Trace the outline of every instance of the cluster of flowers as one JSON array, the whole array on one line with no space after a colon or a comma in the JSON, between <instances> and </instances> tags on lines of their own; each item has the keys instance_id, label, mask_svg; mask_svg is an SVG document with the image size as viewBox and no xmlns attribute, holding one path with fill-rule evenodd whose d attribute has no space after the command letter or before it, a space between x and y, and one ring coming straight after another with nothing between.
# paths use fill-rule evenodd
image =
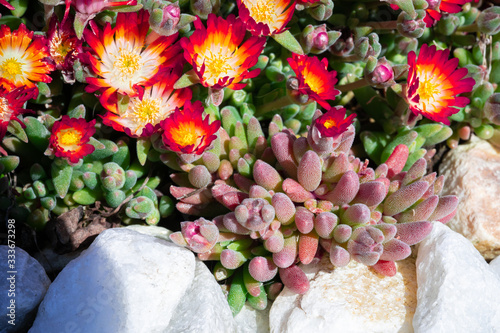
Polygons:
<instances>
[{"instance_id":1,"label":"cluster of flowers","mask_svg":"<svg viewBox=\"0 0 500 333\"><path fill-rule=\"evenodd\" d=\"M261 71L253 68L266 43L266 37L283 33L294 12L295 6L288 0L269 2L239 0L238 5L240 18L229 15L226 19L209 14L206 28L199 19L195 21L195 31L189 38L184 37L177 41L177 34L162 36L149 31L149 14L146 10L118 15L114 28L108 22L103 29L90 20L90 29L85 30L83 41L76 37L68 18L70 1L66 1L67 9L62 25L53 15L46 37L36 36L23 25L13 32L6 26L1 27L0 38L1 103L2 111L1 137L5 135L9 121L18 120L17 115L29 111L22 108L26 101L37 96L36 82L51 82L50 72L59 69L67 82L73 80L72 66L77 59L88 65L95 76L87 78L87 92L97 92L101 103L108 112L102 117L103 123L132 137L147 137L159 131L163 133L165 147L180 154L199 155L209 146L220 126L218 121L209 122L207 117L203 118L203 108L200 102L191 103L192 94L189 88L176 88L176 83L181 76L185 61L191 65L199 83L209 88L212 102L219 105L222 100L220 94L222 88L241 89L245 86L244 80L256 77ZM448 60L449 51L423 45L418 59L413 51L408 56L409 72L406 95L411 111L433 120L450 124L446 118L468 104L468 98L456 95L471 91L475 81L465 77L467 69L456 70L458 59ZM292 95L299 102L314 100L325 109L330 110L329 101L341 93L334 86L337 82L335 71L328 71L328 60L295 53L287 60L296 75ZM95 149L87 141L94 132L95 119L88 123L81 119L63 118L52 127L51 149L56 157L63 157L74 163ZM135 5L135 1L113 2L94 1L90 9L81 1L72 1L76 11L91 16L107 7L126 4ZM390 66L380 65L377 70L385 81L392 80L394 75ZM456 12L458 5L442 1L441 11ZM429 6L428 15L435 18L436 10ZM327 128L338 128L338 122L329 122ZM83 52L83 42L90 46L90 51ZM251 31L252 36L245 39L246 31ZM299 1L304 4L317 1Z\"/></svg>"}]
</instances>

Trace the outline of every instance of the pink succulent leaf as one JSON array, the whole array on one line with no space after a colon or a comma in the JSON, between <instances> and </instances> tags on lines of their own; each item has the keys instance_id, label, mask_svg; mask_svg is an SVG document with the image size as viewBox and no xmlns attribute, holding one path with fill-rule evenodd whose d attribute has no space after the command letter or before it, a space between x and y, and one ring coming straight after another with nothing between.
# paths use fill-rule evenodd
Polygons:
<instances>
[{"instance_id":1,"label":"pink succulent leaf","mask_svg":"<svg viewBox=\"0 0 500 333\"><path fill-rule=\"evenodd\" d=\"M420 222L398 223L394 225L397 227L397 232L394 238L406 243L411 246L418 243L428 236L432 230L432 223L427 221L418 221Z\"/></svg>"},{"instance_id":2,"label":"pink succulent leaf","mask_svg":"<svg viewBox=\"0 0 500 333\"><path fill-rule=\"evenodd\" d=\"M244 264L247 260L243 254L241 252L232 250L233 249L225 249L221 252L220 257L220 261L222 265L226 268L231 269L236 269Z\"/></svg>"},{"instance_id":3,"label":"pink succulent leaf","mask_svg":"<svg viewBox=\"0 0 500 333\"><path fill-rule=\"evenodd\" d=\"M356 196L359 190L359 178L357 174L353 171L347 171L341 178L333 190L323 196L320 196L320 199L331 201L335 205L341 205L346 204L352 201Z\"/></svg>"},{"instance_id":4,"label":"pink succulent leaf","mask_svg":"<svg viewBox=\"0 0 500 333\"><path fill-rule=\"evenodd\" d=\"M411 253L411 249L409 245L402 241L397 239L393 239L388 241L389 242L384 243L384 250L380 257L380 260L393 261L403 260L408 257Z\"/></svg>"},{"instance_id":5,"label":"pink succulent leaf","mask_svg":"<svg viewBox=\"0 0 500 333\"><path fill-rule=\"evenodd\" d=\"M279 268L279 275L283 284L293 292L297 294L305 294L309 289L310 285L306 275L297 265L292 265L286 268Z\"/></svg>"},{"instance_id":6,"label":"pink succulent leaf","mask_svg":"<svg viewBox=\"0 0 500 333\"><path fill-rule=\"evenodd\" d=\"M353 234L347 245L347 249L353 259L368 266L374 265L379 259L383 251L383 247L382 243L384 239L383 233L379 230L369 226L367 227L361 227L356 229Z\"/></svg>"},{"instance_id":7,"label":"pink succulent leaf","mask_svg":"<svg viewBox=\"0 0 500 333\"><path fill-rule=\"evenodd\" d=\"M384 236L384 243L389 241L394 238L397 232L397 228L396 225L392 224L384 223L379 223L381 224L374 225L374 227L382 231L382 232Z\"/></svg>"},{"instance_id":8,"label":"pink succulent leaf","mask_svg":"<svg viewBox=\"0 0 500 333\"><path fill-rule=\"evenodd\" d=\"M424 158L420 158L420 159L416 161L408 171L402 181L402 185L407 185L412 183L415 181L419 180L425 175L427 167L427 163L425 159Z\"/></svg>"},{"instance_id":9,"label":"pink succulent leaf","mask_svg":"<svg viewBox=\"0 0 500 333\"><path fill-rule=\"evenodd\" d=\"M328 212L323 212L315 217L314 224L314 228L317 233L320 237L330 239L333 235L333 231L338 222L338 217L334 213Z\"/></svg>"},{"instance_id":10,"label":"pink succulent leaf","mask_svg":"<svg viewBox=\"0 0 500 333\"><path fill-rule=\"evenodd\" d=\"M313 230L314 226L314 214L306 208L304 207L299 206L296 210L295 217L295 224L300 233L307 234Z\"/></svg>"},{"instance_id":11,"label":"pink succulent leaf","mask_svg":"<svg viewBox=\"0 0 500 333\"><path fill-rule=\"evenodd\" d=\"M296 212L295 206L291 199L287 195L283 193L275 193L272 198L272 206L274 207L276 214L276 218L284 225L290 224L294 221L294 217Z\"/></svg>"},{"instance_id":12,"label":"pink succulent leaf","mask_svg":"<svg viewBox=\"0 0 500 333\"><path fill-rule=\"evenodd\" d=\"M429 218L430 222L431 221L439 220L445 217L454 211L457 207L459 202L458 197L454 196L455 195L451 195L449 196L444 196L440 198L439 197L439 202L436 208Z\"/></svg>"},{"instance_id":13,"label":"pink succulent leaf","mask_svg":"<svg viewBox=\"0 0 500 333\"><path fill-rule=\"evenodd\" d=\"M352 203L360 203L370 207L372 206L376 206L382 202L385 198L387 193L386 185L384 183L377 181L372 181L366 183L360 184L359 190L357 194Z\"/></svg>"},{"instance_id":14,"label":"pink succulent leaf","mask_svg":"<svg viewBox=\"0 0 500 333\"><path fill-rule=\"evenodd\" d=\"M384 209L383 211L384 215L392 216L404 211L418 201L426 191L430 185L424 181L418 181L406 186L401 188L387 197L387 198L384 202Z\"/></svg>"},{"instance_id":15,"label":"pink succulent leaf","mask_svg":"<svg viewBox=\"0 0 500 333\"><path fill-rule=\"evenodd\" d=\"M272 166L265 162L261 160L257 160L254 165L253 172L254 179L258 185L263 187L268 190L272 190L276 192L281 189L281 185L283 180L277 171Z\"/></svg>"},{"instance_id":16,"label":"pink succulent leaf","mask_svg":"<svg viewBox=\"0 0 500 333\"><path fill-rule=\"evenodd\" d=\"M259 256L251 259L249 263L248 269L251 276L256 280L262 282L266 282L274 278L278 272L278 268L273 262L272 258Z\"/></svg>"},{"instance_id":17,"label":"pink succulent leaf","mask_svg":"<svg viewBox=\"0 0 500 333\"><path fill-rule=\"evenodd\" d=\"M319 236L313 231L307 234L301 234L299 237L298 253L300 261L305 265L310 264L313 260L317 252L319 243Z\"/></svg>"},{"instance_id":18,"label":"pink succulent leaf","mask_svg":"<svg viewBox=\"0 0 500 333\"><path fill-rule=\"evenodd\" d=\"M276 253L273 253L273 260L276 265L281 268L285 268L290 266L295 262L297 255L297 241L296 236L286 237L284 241L284 246L282 250Z\"/></svg>"},{"instance_id":19,"label":"pink succulent leaf","mask_svg":"<svg viewBox=\"0 0 500 333\"><path fill-rule=\"evenodd\" d=\"M322 166L321 161L318 155L313 151L309 150L303 155L301 160L300 160L297 172L297 178L299 183L308 191L314 191L319 185L321 181L322 175Z\"/></svg>"},{"instance_id":20,"label":"pink succulent leaf","mask_svg":"<svg viewBox=\"0 0 500 333\"><path fill-rule=\"evenodd\" d=\"M351 225L366 224L370 221L371 215L370 209L366 205L362 204L354 204L347 209L342 216L342 222Z\"/></svg>"},{"instance_id":21,"label":"pink succulent leaf","mask_svg":"<svg viewBox=\"0 0 500 333\"><path fill-rule=\"evenodd\" d=\"M246 235L250 234L251 231L239 223L237 219L236 218L235 213L229 213L224 216L223 220L223 224L226 229L233 233L237 234Z\"/></svg>"},{"instance_id":22,"label":"pink succulent leaf","mask_svg":"<svg viewBox=\"0 0 500 333\"><path fill-rule=\"evenodd\" d=\"M283 235L280 230L275 230L271 236L264 240L264 248L268 251L272 253L277 253L283 250L285 243L285 239Z\"/></svg>"},{"instance_id":23,"label":"pink succulent leaf","mask_svg":"<svg viewBox=\"0 0 500 333\"><path fill-rule=\"evenodd\" d=\"M235 192L229 192L222 195L221 200L224 206L225 206L231 210L234 210L238 205L242 203L243 200L248 199L249 195L243 192L237 191L233 191Z\"/></svg>"},{"instance_id":24,"label":"pink succulent leaf","mask_svg":"<svg viewBox=\"0 0 500 333\"><path fill-rule=\"evenodd\" d=\"M344 173L350 170L350 165L347 154L341 153L335 157L324 173L322 177L324 182L338 182Z\"/></svg>"},{"instance_id":25,"label":"pink succulent leaf","mask_svg":"<svg viewBox=\"0 0 500 333\"><path fill-rule=\"evenodd\" d=\"M293 155L293 144L295 140L295 137L289 134L284 132L280 132L271 138L271 146L275 156L278 161L289 177L293 178L297 178L297 165Z\"/></svg>"},{"instance_id":26,"label":"pink succulent leaf","mask_svg":"<svg viewBox=\"0 0 500 333\"><path fill-rule=\"evenodd\" d=\"M395 148L393 152L390 156L385 163L388 167L387 178L391 179L395 175L402 171L409 155L409 150L407 146L402 143Z\"/></svg>"},{"instance_id":27,"label":"pink succulent leaf","mask_svg":"<svg viewBox=\"0 0 500 333\"><path fill-rule=\"evenodd\" d=\"M349 252L345 249L337 244L333 242L332 242L329 253L330 261L334 266L339 267L343 267L348 265L350 261L351 258Z\"/></svg>"},{"instance_id":28,"label":"pink succulent leaf","mask_svg":"<svg viewBox=\"0 0 500 333\"><path fill-rule=\"evenodd\" d=\"M304 202L309 199L313 199L314 195L310 192L305 189L298 182L290 178L286 178L283 182L282 186L283 190L293 202L301 203Z\"/></svg>"},{"instance_id":29,"label":"pink succulent leaf","mask_svg":"<svg viewBox=\"0 0 500 333\"><path fill-rule=\"evenodd\" d=\"M333 234L333 238L336 242L340 244L344 243L348 241L352 234L352 227L348 225L344 224L338 224L334 229Z\"/></svg>"},{"instance_id":30,"label":"pink succulent leaf","mask_svg":"<svg viewBox=\"0 0 500 333\"><path fill-rule=\"evenodd\" d=\"M423 221L428 220L431 215L435 210L437 206L439 201L439 197L437 195L433 195L418 204L413 208L405 211L394 216L400 223Z\"/></svg>"},{"instance_id":31,"label":"pink succulent leaf","mask_svg":"<svg viewBox=\"0 0 500 333\"><path fill-rule=\"evenodd\" d=\"M379 261L371 267L378 273L385 276L391 277L396 275L397 271L396 265L394 261L390 261L380 260Z\"/></svg>"}]
</instances>

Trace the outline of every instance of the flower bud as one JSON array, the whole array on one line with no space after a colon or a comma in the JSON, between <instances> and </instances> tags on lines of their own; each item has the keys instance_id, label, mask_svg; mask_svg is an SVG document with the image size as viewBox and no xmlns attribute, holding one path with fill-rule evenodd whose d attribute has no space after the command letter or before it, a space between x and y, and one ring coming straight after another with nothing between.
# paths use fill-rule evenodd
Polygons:
<instances>
[{"instance_id":1,"label":"flower bud","mask_svg":"<svg viewBox=\"0 0 500 333\"><path fill-rule=\"evenodd\" d=\"M203 218L199 218L193 222L181 222L181 231L182 235L187 243L188 247L194 252L199 253L207 252L211 250L217 242L219 235L219 231L216 225L211 221L207 220Z\"/></svg>"},{"instance_id":2,"label":"flower bud","mask_svg":"<svg viewBox=\"0 0 500 333\"><path fill-rule=\"evenodd\" d=\"M484 111L484 116L491 122L496 125L500 125L500 93L494 93L494 94L490 96L484 106L483 113Z\"/></svg>"},{"instance_id":3,"label":"flower bud","mask_svg":"<svg viewBox=\"0 0 500 333\"><path fill-rule=\"evenodd\" d=\"M390 63L386 59L385 57L381 58L377 61L375 57L370 56L364 71L365 78L373 87L380 88L389 87L395 84L394 77L394 72Z\"/></svg>"},{"instance_id":4,"label":"flower bud","mask_svg":"<svg viewBox=\"0 0 500 333\"><path fill-rule=\"evenodd\" d=\"M332 0L324 0L320 2L318 6L310 7L307 10L308 12L315 20L320 21L324 21L329 19L333 12L334 4Z\"/></svg>"},{"instance_id":5,"label":"flower bud","mask_svg":"<svg viewBox=\"0 0 500 333\"><path fill-rule=\"evenodd\" d=\"M314 27L313 25L309 25L303 30L301 40L302 47L305 53L310 53L319 54L325 51L336 42L339 37L340 37L341 33L337 31L332 31L328 32L326 28L326 24Z\"/></svg>"},{"instance_id":6,"label":"flower bud","mask_svg":"<svg viewBox=\"0 0 500 333\"><path fill-rule=\"evenodd\" d=\"M418 38L422 36L425 28L426 28L426 24L422 19L426 16L425 11L421 10L417 10L418 15L416 19L412 19L407 13L403 12L402 11L398 17L397 24L397 29L400 34L406 37Z\"/></svg>"},{"instance_id":7,"label":"flower bud","mask_svg":"<svg viewBox=\"0 0 500 333\"><path fill-rule=\"evenodd\" d=\"M494 6L483 10L477 19L477 23L479 31L485 34L494 35L500 32L500 7Z\"/></svg>"}]
</instances>

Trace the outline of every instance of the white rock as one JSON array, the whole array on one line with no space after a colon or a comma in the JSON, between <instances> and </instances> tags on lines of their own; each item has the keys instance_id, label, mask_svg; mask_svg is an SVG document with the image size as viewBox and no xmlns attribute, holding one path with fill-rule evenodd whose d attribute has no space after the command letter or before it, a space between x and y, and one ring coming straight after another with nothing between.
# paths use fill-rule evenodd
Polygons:
<instances>
[{"instance_id":1,"label":"white rock","mask_svg":"<svg viewBox=\"0 0 500 333\"><path fill-rule=\"evenodd\" d=\"M445 180L442 195L456 195L460 200L456 215L447 225L470 240L483 256L487 259L492 259L500 255L500 212L498 208L500 204L500 151L488 142L473 136L468 144L460 145L446 154L439 168L440 174L445 175Z\"/></svg>"},{"instance_id":2,"label":"white rock","mask_svg":"<svg viewBox=\"0 0 500 333\"><path fill-rule=\"evenodd\" d=\"M107 230L100 234L89 248L78 258L69 263L58 276L49 289L45 298L40 306L36 320L30 332L123 332L177 332L168 326L176 323L177 307L181 306L188 310L201 312L197 303L205 302L187 293L191 291L197 293L203 292L209 298L203 307L212 307L220 312L230 313L227 302L221 303L222 291L215 281L211 284L207 282L206 274L196 262L193 254L188 250L157 238L123 228ZM221 332L229 325L220 326L221 318L204 318L206 331ZM196 318L197 313L190 312L189 319ZM195 300L187 307L185 300ZM211 311L204 309L204 313L213 316ZM203 286L193 286L201 281ZM226 312L222 309L224 305L228 308ZM199 273L202 277L194 277Z\"/></svg>"},{"instance_id":3,"label":"white rock","mask_svg":"<svg viewBox=\"0 0 500 333\"><path fill-rule=\"evenodd\" d=\"M493 272L500 278L500 256L490 262L489 265Z\"/></svg>"},{"instance_id":4,"label":"white rock","mask_svg":"<svg viewBox=\"0 0 500 333\"><path fill-rule=\"evenodd\" d=\"M372 271L366 266L353 261L346 267L334 269L326 256L318 263L313 263L303 268L310 281L310 290L302 296L294 294L285 288L272 305L270 312L270 324L271 332L307 332L311 331L320 332L340 332L344 333L359 332L379 332L383 333L396 332L413 332L411 324L416 303L416 281L414 259L410 258L398 263L398 273L393 277L383 277Z\"/></svg>"},{"instance_id":5,"label":"white rock","mask_svg":"<svg viewBox=\"0 0 500 333\"><path fill-rule=\"evenodd\" d=\"M140 233L156 237L171 242L169 236L173 232L163 227L148 225L149 226L139 225L131 225L126 227L128 229L136 231Z\"/></svg>"},{"instance_id":6,"label":"white rock","mask_svg":"<svg viewBox=\"0 0 500 333\"><path fill-rule=\"evenodd\" d=\"M215 279L207 267L202 261L196 260L196 264L195 277L190 287L175 310L172 319L170 323L168 332L221 332L234 333L234 325L232 313L220 286Z\"/></svg>"},{"instance_id":7,"label":"white rock","mask_svg":"<svg viewBox=\"0 0 500 333\"><path fill-rule=\"evenodd\" d=\"M431 233L419 246L416 264L418 288L417 297L417 306L413 321L415 332L430 333L443 333L452 332L456 333L483 332L500 332L500 280L493 272L480 254L468 240L441 223L435 222Z\"/></svg>"},{"instance_id":8,"label":"white rock","mask_svg":"<svg viewBox=\"0 0 500 333\"><path fill-rule=\"evenodd\" d=\"M269 311L271 307L271 302L269 301L266 309L262 310L256 310L250 306L246 304L238 314L234 318L236 325L235 333L266 333L270 332L269 323Z\"/></svg>"},{"instance_id":9,"label":"white rock","mask_svg":"<svg viewBox=\"0 0 500 333\"><path fill-rule=\"evenodd\" d=\"M35 316L37 307L42 300L51 282L42 266L24 250L18 247L13 250L16 252L9 252L9 247L5 245L0 245L0 261L1 265L0 280L0 305L1 311L0 332L10 332L26 330L32 322ZM14 254L14 258L8 256ZM15 267L9 267L10 263ZM12 263L7 260L14 260Z\"/></svg>"}]
</instances>

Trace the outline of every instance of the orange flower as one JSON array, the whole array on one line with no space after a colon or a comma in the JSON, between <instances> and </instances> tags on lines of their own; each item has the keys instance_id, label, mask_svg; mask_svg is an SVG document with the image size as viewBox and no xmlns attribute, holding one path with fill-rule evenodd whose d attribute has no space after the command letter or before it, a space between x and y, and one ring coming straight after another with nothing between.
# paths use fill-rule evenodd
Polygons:
<instances>
[{"instance_id":1,"label":"orange flower","mask_svg":"<svg viewBox=\"0 0 500 333\"><path fill-rule=\"evenodd\" d=\"M234 15L230 15L226 20L213 14L209 14L207 22L207 28L205 28L199 19L194 22L196 30L189 38L183 37L180 42L184 52L184 57L192 65L200 80L203 86L218 89L225 87L235 90L241 89L247 84L239 83L244 79L256 77L260 73L260 69L248 70L257 63L258 57L263 50L266 39L262 37L251 37L242 44L246 31L243 22L239 19L235 19Z\"/></svg>"},{"instance_id":2,"label":"orange flower","mask_svg":"<svg viewBox=\"0 0 500 333\"><path fill-rule=\"evenodd\" d=\"M52 129L49 148L53 151L56 157L66 158L72 163L78 163L80 159L90 154L95 150L94 146L88 143L91 137L95 132L95 119L90 122L86 122L84 118L70 118L66 115L63 115L61 120L54 123Z\"/></svg>"},{"instance_id":3,"label":"orange flower","mask_svg":"<svg viewBox=\"0 0 500 333\"><path fill-rule=\"evenodd\" d=\"M458 97L457 95L463 93L470 92L475 84L475 80L471 78L464 78L468 72L466 68L456 69L459 61L456 57L448 61L450 51L448 49L436 51L436 46L430 46L423 44L417 61L415 52L411 51L408 55L409 74L406 90L406 99L412 112L416 115L420 114L429 119L449 125L450 121L446 118L458 112L458 108L464 107L470 102L468 98L464 97Z\"/></svg>"},{"instance_id":4,"label":"orange flower","mask_svg":"<svg viewBox=\"0 0 500 333\"><path fill-rule=\"evenodd\" d=\"M298 80L298 85L297 92L300 94L306 95L317 102L323 107L327 109L331 107L326 100L334 100L336 96L341 92L333 87L337 82L336 71L327 71L328 63L327 58L324 58L320 61L317 57L311 57L303 55L292 54L292 58L287 59Z\"/></svg>"},{"instance_id":5,"label":"orange flower","mask_svg":"<svg viewBox=\"0 0 500 333\"><path fill-rule=\"evenodd\" d=\"M87 54L87 58L93 71L98 76L93 78L86 78L89 84L86 88L87 92L93 92L97 90L101 92L100 101L107 108L113 108L111 104L112 96L116 97L116 93L133 97L139 94L138 85L147 85L153 83L155 75L163 68L175 66L181 58L180 47L176 44L172 45L176 38L177 34L166 37L162 36L151 41L151 36L148 36L149 24L149 13L142 10L138 12L126 13L119 13L116 20L116 26L112 29L108 22L101 32L94 22L90 23L93 30L85 30L84 35L85 39L95 53L97 57Z\"/></svg>"},{"instance_id":6,"label":"orange flower","mask_svg":"<svg viewBox=\"0 0 500 333\"><path fill-rule=\"evenodd\" d=\"M353 120L356 116L356 114L352 114L345 118L346 114L346 109L342 107L332 107L325 113L321 116L317 118L314 123L315 128L318 130L322 137L331 137L335 138L347 130L348 127L352 124Z\"/></svg>"},{"instance_id":7,"label":"orange flower","mask_svg":"<svg viewBox=\"0 0 500 333\"><path fill-rule=\"evenodd\" d=\"M174 90L173 86L180 76L180 69L173 72L169 71L162 75L162 78L157 83L142 90L139 96L130 99L127 109L123 114L119 115L116 108L109 110L103 118L103 123L114 128L116 130L121 131L132 137L149 136L156 132L160 127L160 122L166 118L178 108L181 108L192 96L191 90L187 88Z\"/></svg>"},{"instance_id":8,"label":"orange flower","mask_svg":"<svg viewBox=\"0 0 500 333\"><path fill-rule=\"evenodd\" d=\"M220 121L216 120L209 124L209 116L203 117L204 108L199 100L193 103L187 101L182 111L178 107L172 115L161 122L160 125L163 130L163 141L166 147L172 151L183 154L191 154L200 155L211 145L212 141L216 139L215 133L220 129Z\"/></svg>"},{"instance_id":9,"label":"orange flower","mask_svg":"<svg viewBox=\"0 0 500 333\"><path fill-rule=\"evenodd\" d=\"M269 36L273 34L278 34L284 31L286 26L292 17L295 9L295 1L291 0L237 0L237 3L240 17L246 25L248 30L255 36Z\"/></svg>"},{"instance_id":10,"label":"orange flower","mask_svg":"<svg viewBox=\"0 0 500 333\"><path fill-rule=\"evenodd\" d=\"M23 107L27 100L37 97L38 93L38 88L30 88L20 87L13 90L9 92L8 90L3 87L0 87L0 141L4 137L7 131L8 124L12 121L18 121L24 129L25 126L18 117L22 113L32 112L31 110L27 110L23 108Z\"/></svg>"},{"instance_id":11,"label":"orange flower","mask_svg":"<svg viewBox=\"0 0 500 333\"><path fill-rule=\"evenodd\" d=\"M25 25L21 24L19 29L11 32L10 28L4 24L0 29L0 84L8 89L25 86L29 88L35 87L36 82L51 82L51 77L48 75L55 67L44 60L49 56L46 40L40 36L33 36L33 31L28 31Z\"/></svg>"}]
</instances>

